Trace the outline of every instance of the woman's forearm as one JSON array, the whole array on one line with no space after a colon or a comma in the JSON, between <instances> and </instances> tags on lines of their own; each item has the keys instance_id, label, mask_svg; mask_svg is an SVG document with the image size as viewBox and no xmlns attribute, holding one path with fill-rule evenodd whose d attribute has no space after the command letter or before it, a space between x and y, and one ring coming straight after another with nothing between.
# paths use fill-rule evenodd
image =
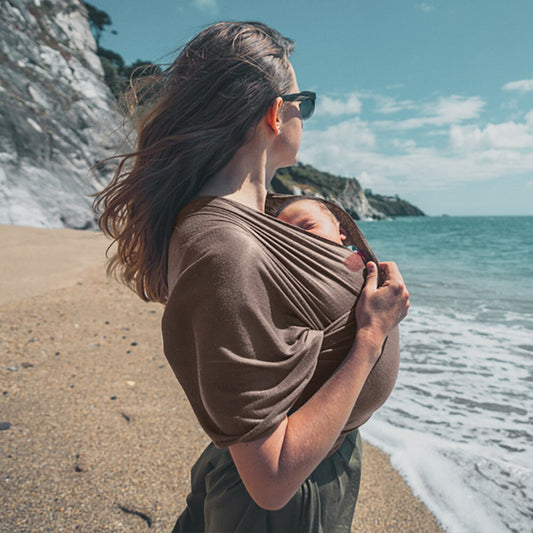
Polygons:
<instances>
[{"instance_id":1,"label":"woman's forearm","mask_svg":"<svg viewBox=\"0 0 533 533\"><path fill-rule=\"evenodd\" d=\"M252 498L262 507L273 510L283 507L290 499L300 486L330 451L343 429L372 368L379 355L382 341L374 336L358 334L350 351L344 361L324 385L301 407L281 423L272 434L263 439L248 443L240 443L230 447L233 458L243 481Z\"/></svg>"}]
</instances>

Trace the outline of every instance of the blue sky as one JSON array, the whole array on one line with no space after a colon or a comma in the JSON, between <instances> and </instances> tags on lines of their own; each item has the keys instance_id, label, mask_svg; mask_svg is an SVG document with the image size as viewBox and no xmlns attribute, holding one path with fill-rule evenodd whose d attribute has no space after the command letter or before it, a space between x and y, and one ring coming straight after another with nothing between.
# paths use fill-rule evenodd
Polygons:
<instances>
[{"instance_id":1,"label":"blue sky","mask_svg":"<svg viewBox=\"0 0 533 533\"><path fill-rule=\"evenodd\" d=\"M219 20L259 20L272 26L297 42L292 60L301 90L317 91L317 113L305 125L300 160L320 169L348 177L356 177L364 187L383 194L399 194L432 215L476 215L533 214L533 0L284 0L92 0L92 4L110 14L117 35L106 32L100 45L118 51L128 63L138 59L167 62L171 53L206 25Z\"/></svg>"}]
</instances>

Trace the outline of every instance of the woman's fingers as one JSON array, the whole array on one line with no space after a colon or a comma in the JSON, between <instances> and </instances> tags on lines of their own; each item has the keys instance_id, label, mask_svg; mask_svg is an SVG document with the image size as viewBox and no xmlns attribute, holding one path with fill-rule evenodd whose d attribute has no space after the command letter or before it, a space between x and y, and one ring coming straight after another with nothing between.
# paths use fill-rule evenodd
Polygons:
<instances>
[{"instance_id":1,"label":"woman's fingers","mask_svg":"<svg viewBox=\"0 0 533 533\"><path fill-rule=\"evenodd\" d=\"M378 288L377 283L377 266L370 261L367 265L367 279L356 309L356 318L359 328L369 327L373 330L380 331L385 335L402 320L406 317L409 306L409 295L402 276L396 264L392 262L384 262L379 265L385 277L384 283Z\"/></svg>"},{"instance_id":2,"label":"woman's fingers","mask_svg":"<svg viewBox=\"0 0 533 533\"><path fill-rule=\"evenodd\" d=\"M381 262L380 267L385 276L385 282L389 280L396 282L404 283L403 278L396 263L392 262Z\"/></svg>"},{"instance_id":3,"label":"woman's fingers","mask_svg":"<svg viewBox=\"0 0 533 533\"><path fill-rule=\"evenodd\" d=\"M369 262L366 264L367 274L365 286L376 290L378 286L378 270L376 264L373 262Z\"/></svg>"}]
</instances>

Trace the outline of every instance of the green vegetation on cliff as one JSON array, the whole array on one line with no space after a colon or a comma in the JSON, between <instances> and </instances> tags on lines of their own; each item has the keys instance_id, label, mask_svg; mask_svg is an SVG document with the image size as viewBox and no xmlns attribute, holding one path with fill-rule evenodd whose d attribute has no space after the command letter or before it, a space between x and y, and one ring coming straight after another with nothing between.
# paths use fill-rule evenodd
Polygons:
<instances>
[{"instance_id":1,"label":"green vegetation on cliff","mask_svg":"<svg viewBox=\"0 0 533 533\"><path fill-rule=\"evenodd\" d=\"M113 51L100 46L100 41L102 34L108 27L112 25L112 20L108 13L99 9L87 2L83 2L87 9L90 28L97 45L97 52L104 71L104 80L117 100L119 99L127 87L131 78L136 78L160 72L160 67L149 61L138 59L131 64L127 65L121 55ZM111 30L111 34L116 34L116 30Z\"/></svg>"},{"instance_id":2,"label":"green vegetation on cliff","mask_svg":"<svg viewBox=\"0 0 533 533\"><path fill-rule=\"evenodd\" d=\"M363 190L356 178L345 178L321 171L311 166L299 163L292 167L284 168L277 171L271 183L271 191L283 194L301 194L321 197L339 204L355 219L373 218L380 219L388 217L409 216L424 216L423 211L397 196L385 196L373 193L369 189Z\"/></svg>"},{"instance_id":3,"label":"green vegetation on cliff","mask_svg":"<svg viewBox=\"0 0 533 533\"><path fill-rule=\"evenodd\" d=\"M386 196L373 193L370 189L365 189L365 194L370 204L388 217L409 216L425 216L424 212L415 206L402 199L398 195L390 196Z\"/></svg>"},{"instance_id":4,"label":"green vegetation on cliff","mask_svg":"<svg viewBox=\"0 0 533 533\"><path fill-rule=\"evenodd\" d=\"M272 182L272 187L275 192L283 193L280 189L285 188L288 194L292 194L296 187L309 195L319 195L325 198L342 194L345 188L345 180L326 172L320 171L311 166L298 163L296 166L279 169L276 173Z\"/></svg>"}]
</instances>

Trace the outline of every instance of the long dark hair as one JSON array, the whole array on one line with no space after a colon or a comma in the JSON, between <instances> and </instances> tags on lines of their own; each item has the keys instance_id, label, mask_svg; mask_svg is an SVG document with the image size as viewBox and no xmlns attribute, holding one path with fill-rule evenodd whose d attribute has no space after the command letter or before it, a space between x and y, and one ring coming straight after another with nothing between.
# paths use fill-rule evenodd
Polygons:
<instances>
[{"instance_id":1,"label":"long dark hair","mask_svg":"<svg viewBox=\"0 0 533 533\"><path fill-rule=\"evenodd\" d=\"M99 214L99 227L117 243L117 253L109 260L108 273L118 269L121 280L136 291L144 301L166 302L168 295L167 268L169 240L177 213L215 173L224 167L246 140L248 133L260 121L276 97L288 91L292 82L288 59L294 48L294 43L266 25L255 22L220 22L203 30L187 44L168 68L148 81L142 77L140 89L132 88L128 97L129 109L134 111L137 136L135 151L118 156L119 163L113 179L95 198L94 207Z\"/></svg>"}]
</instances>

